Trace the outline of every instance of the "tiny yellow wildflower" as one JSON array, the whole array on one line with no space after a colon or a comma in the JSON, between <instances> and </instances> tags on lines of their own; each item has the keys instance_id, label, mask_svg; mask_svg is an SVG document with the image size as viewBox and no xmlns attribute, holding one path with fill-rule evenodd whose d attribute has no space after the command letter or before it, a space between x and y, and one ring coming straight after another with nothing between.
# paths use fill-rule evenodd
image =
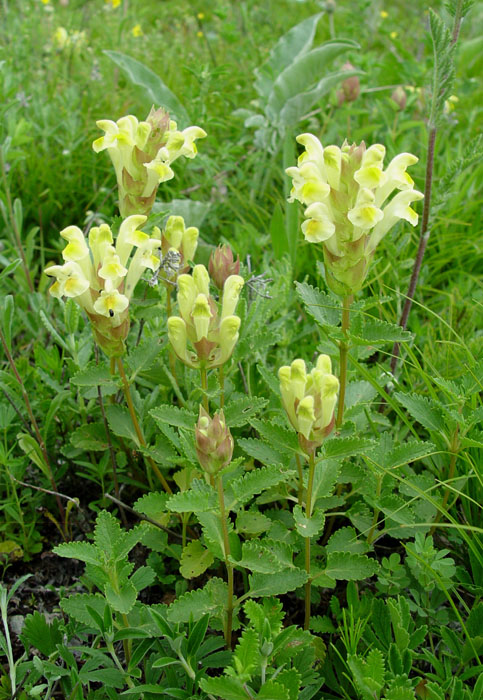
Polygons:
<instances>
[{"instance_id":1,"label":"tiny yellow wildflower","mask_svg":"<svg viewBox=\"0 0 483 700\"><path fill-rule=\"evenodd\" d=\"M138 37L143 36L143 31L140 24L136 24L132 29L131 32L134 37Z\"/></svg>"},{"instance_id":2,"label":"tiny yellow wildflower","mask_svg":"<svg viewBox=\"0 0 483 700\"><path fill-rule=\"evenodd\" d=\"M386 19L389 15L389 13L387 11L383 10L381 11L380 12L380 16L382 19Z\"/></svg>"},{"instance_id":3,"label":"tiny yellow wildflower","mask_svg":"<svg viewBox=\"0 0 483 700\"><path fill-rule=\"evenodd\" d=\"M50 2L50 0L41 0L41 2L45 5L49 4Z\"/></svg>"},{"instance_id":4,"label":"tiny yellow wildflower","mask_svg":"<svg viewBox=\"0 0 483 700\"><path fill-rule=\"evenodd\" d=\"M204 35L202 31L198 31L196 35L197 35L198 38L202 38Z\"/></svg>"},{"instance_id":5,"label":"tiny yellow wildflower","mask_svg":"<svg viewBox=\"0 0 483 700\"><path fill-rule=\"evenodd\" d=\"M116 8L120 6L122 0L111 0L112 7L115 9Z\"/></svg>"},{"instance_id":6,"label":"tiny yellow wildflower","mask_svg":"<svg viewBox=\"0 0 483 700\"><path fill-rule=\"evenodd\" d=\"M197 17L199 20L203 20L205 17L204 13L203 12L199 12L197 15Z\"/></svg>"},{"instance_id":7,"label":"tiny yellow wildflower","mask_svg":"<svg viewBox=\"0 0 483 700\"><path fill-rule=\"evenodd\" d=\"M396 31L392 31L390 34L390 38L394 40L395 39L398 37L398 32Z\"/></svg>"}]
</instances>

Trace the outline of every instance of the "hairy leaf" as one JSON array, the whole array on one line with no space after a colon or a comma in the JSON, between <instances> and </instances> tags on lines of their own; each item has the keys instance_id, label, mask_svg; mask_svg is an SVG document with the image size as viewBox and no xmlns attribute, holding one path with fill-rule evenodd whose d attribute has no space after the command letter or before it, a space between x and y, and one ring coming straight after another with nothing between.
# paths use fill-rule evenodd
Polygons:
<instances>
[{"instance_id":1,"label":"hairy leaf","mask_svg":"<svg viewBox=\"0 0 483 700\"><path fill-rule=\"evenodd\" d=\"M293 568L285 571L278 572L273 574L263 574L255 573L249 576L249 593L251 597L260 597L282 595L298 588L305 584L308 579L306 571L299 569Z\"/></svg>"},{"instance_id":2,"label":"hairy leaf","mask_svg":"<svg viewBox=\"0 0 483 700\"><path fill-rule=\"evenodd\" d=\"M325 515L323 511L319 509L315 509L311 516L307 517L300 506L296 505L293 509L293 514L296 530L303 538L311 538L316 536L323 530L325 522Z\"/></svg>"},{"instance_id":3,"label":"hairy leaf","mask_svg":"<svg viewBox=\"0 0 483 700\"><path fill-rule=\"evenodd\" d=\"M168 620L174 623L183 622L189 622L191 618L196 621L205 615L210 615L218 617L222 616L227 597L227 584L218 578L211 578L203 588L194 590L183 595L172 603L168 609L167 614Z\"/></svg>"},{"instance_id":4,"label":"hairy leaf","mask_svg":"<svg viewBox=\"0 0 483 700\"><path fill-rule=\"evenodd\" d=\"M373 576L379 568L378 563L365 555L349 552L330 552L328 555L326 568L324 573L328 576L337 580L362 580Z\"/></svg>"},{"instance_id":5,"label":"hairy leaf","mask_svg":"<svg viewBox=\"0 0 483 700\"><path fill-rule=\"evenodd\" d=\"M213 563L214 559L213 553L202 545L199 540L193 540L186 545L183 550L180 562L180 572L184 578L190 579L201 575Z\"/></svg>"}]
</instances>

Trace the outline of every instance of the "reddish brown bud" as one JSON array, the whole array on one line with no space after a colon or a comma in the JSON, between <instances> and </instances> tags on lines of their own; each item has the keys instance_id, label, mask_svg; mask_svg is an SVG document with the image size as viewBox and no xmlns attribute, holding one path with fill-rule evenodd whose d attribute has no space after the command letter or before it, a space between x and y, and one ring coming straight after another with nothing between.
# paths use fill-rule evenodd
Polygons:
<instances>
[{"instance_id":1,"label":"reddish brown bud","mask_svg":"<svg viewBox=\"0 0 483 700\"><path fill-rule=\"evenodd\" d=\"M232 275L238 275L240 270L240 261L238 255L236 260L234 262L233 253L229 246L225 245L219 245L211 254L209 264L209 273L212 280L219 290L223 290L224 284L227 278Z\"/></svg>"},{"instance_id":2,"label":"reddish brown bud","mask_svg":"<svg viewBox=\"0 0 483 700\"><path fill-rule=\"evenodd\" d=\"M338 103L340 107L345 102L352 102L356 100L360 93L360 82L358 76L351 76L342 82L341 88L337 93ZM346 62L341 69L349 71L355 68L350 62Z\"/></svg>"},{"instance_id":3,"label":"reddish brown bud","mask_svg":"<svg viewBox=\"0 0 483 700\"><path fill-rule=\"evenodd\" d=\"M398 86L391 94L391 98L396 104L400 110L404 110L406 105L407 100L407 96L405 91L402 86Z\"/></svg>"},{"instance_id":4,"label":"reddish brown bud","mask_svg":"<svg viewBox=\"0 0 483 700\"><path fill-rule=\"evenodd\" d=\"M201 466L207 473L213 475L229 464L232 458L234 446L233 439L225 421L224 415L222 410L215 412L213 420L201 405L199 419L195 427L195 445L198 458Z\"/></svg>"}]
</instances>

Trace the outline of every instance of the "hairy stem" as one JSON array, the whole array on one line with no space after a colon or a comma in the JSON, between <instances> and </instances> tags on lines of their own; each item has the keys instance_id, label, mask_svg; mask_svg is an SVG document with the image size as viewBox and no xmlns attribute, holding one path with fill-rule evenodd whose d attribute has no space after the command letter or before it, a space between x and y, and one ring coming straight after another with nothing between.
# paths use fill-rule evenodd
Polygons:
<instances>
[{"instance_id":1,"label":"hairy stem","mask_svg":"<svg viewBox=\"0 0 483 700\"><path fill-rule=\"evenodd\" d=\"M336 421L336 427L338 430L341 426L343 421L345 397L347 380L347 357L349 346L347 338L347 332L350 324L350 306L353 300L353 296L347 296L343 298L342 321L342 331L346 337L346 339L339 342L340 372L340 384L339 397Z\"/></svg>"},{"instance_id":2,"label":"hairy stem","mask_svg":"<svg viewBox=\"0 0 483 700\"><path fill-rule=\"evenodd\" d=\"M203 394L203 406L207 413L209 413L209 405L207 392L208 390L207 371L205 366L201 366L200 368L201 386Z\"/></svg>"},{"instance_id":3,"label":"hairy stem","mask_svg":"<svg viewBox=\"0 0 483 700\"><path fill-rule=\"evenodd\" d=\"M233 573L233 568L228 559L230 555L230 550L228 530L224 500L224 494L221 474L217 478L217 483L220 511L220 516L223 535L225 562L227 572L228 592L226 610L225 643L228 649L232 650L232 631L233 609L233 587L234 582Z\"/></svg>"},{"instance_id":4,"label":"hairy stem","mask_svg":"<svg viewBox=\"0 0 483 700\"><path fill-rule=\"evenodd\" d=\"M137 418L130 391L129 383L126 376L122 360L119 356L117 359L117 364L122 382L123 391L134 428L140 444L140 445L147 448L147 444ZM154 461L150 456L145 455L146 460L161 483L164 489L168 494L172 494L172 491L165 478Z\"/></svg>"},{"instance_id":5,"label":"hairy stem","mask_svg":"<svg viewBox=\"0 0 483 700\"><path fill-rule=\"evenodd\" d=\"M224 374L224 366L220 365L219 370L219 374L220 396L220 409L224 408L225 401L224 384L225 379Z\"/></svg>"},{"instance_id":6,"label":"hairy stem","mask_svg":"<svg viewBox=\"0 0 483 700\"><path fill-rule=\"evenodd\" d=\"M315 467L315 449L310 453L309 460L309 471L306 498L305 512L306 518L310 518L312 510L312 495ZM308 630L310 625L311 605L311 579L309 578L305 585L305 609L304 630ZM310 577L310 564L311 542L310 536L305 539L305 570Z\"/></svg>"},{"instance_id":7,"label":"hairy stem","mask_svg":"<svg viewBox=\"0 0 483 700\"><path fill-rule=\"evenodd\" d=\"M298 505L301 506L303 498L303 471L301 462L300 455L296 453L296 460L298 476Z\"/></svg>"}]
</instances>

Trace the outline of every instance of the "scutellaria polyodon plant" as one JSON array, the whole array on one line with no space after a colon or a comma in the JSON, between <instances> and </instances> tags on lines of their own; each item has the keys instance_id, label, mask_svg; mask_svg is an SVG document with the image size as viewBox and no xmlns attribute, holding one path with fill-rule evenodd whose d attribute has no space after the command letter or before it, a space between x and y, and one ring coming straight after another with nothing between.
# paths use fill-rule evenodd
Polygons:
<instances>
[{"instance_id":1,"label":"scutellaria polyodon plant","mask_svg":"<svg viewBox=\"0 0 483 700\"><path fill-rule=\"evenodd\" d=\"M317 137L309 133L298 135L297 141L306 148L298 159L298 165L285 170L294 182L289 201L297 200L307 206L302 230L307 241L311 243L322 243L327 285L338 295L349 296L360 290L365 280L376 248L380 241L399 220L404 219L414 226L418 223L418 214L409 206L412 202L422 199L424 194L414 189L414 182L406 171L407 167L416 163L419 158L409 153L402 153L394 157L384 171L383 164L386 148L379 143L366 148L364 141L359 145L344 143L341 148L332 144L324 148Z\"/></svg>"}]
</instances>

